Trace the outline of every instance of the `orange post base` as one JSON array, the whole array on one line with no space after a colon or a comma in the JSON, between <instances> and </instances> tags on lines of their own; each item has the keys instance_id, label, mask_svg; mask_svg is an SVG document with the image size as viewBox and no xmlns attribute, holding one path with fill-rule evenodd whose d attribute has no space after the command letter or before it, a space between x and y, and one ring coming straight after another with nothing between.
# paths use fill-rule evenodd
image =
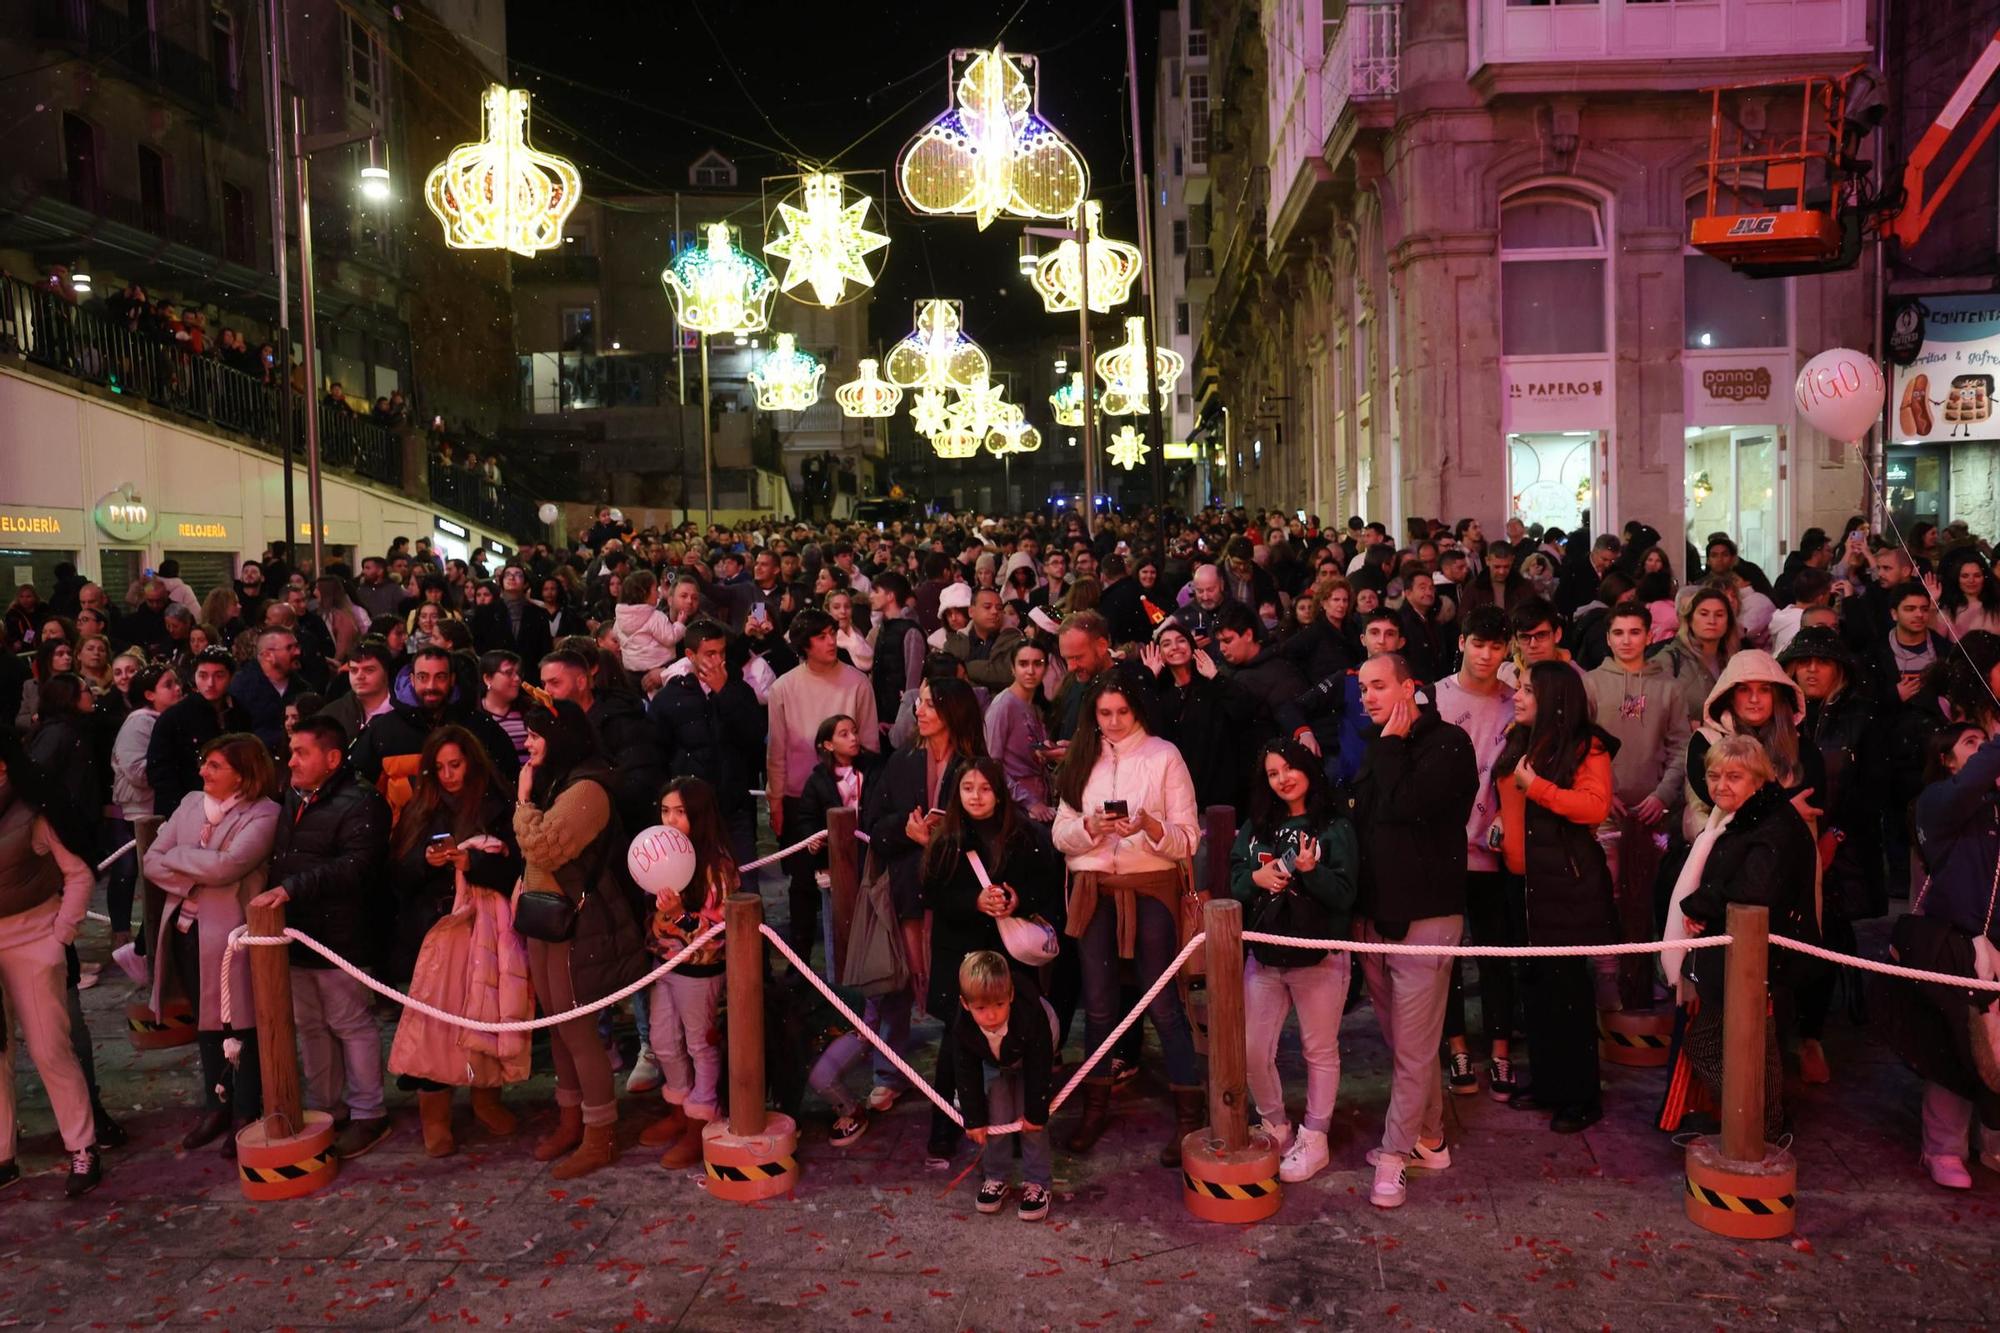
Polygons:
<instances>
[{"instance_id":1,"label":"orange post base","mask_svg":"<svg viewBox=\"0 0 2000 1333\"><path fill-rule=\"evenodd\" d=\"M333 1150L334 1128L332 1117L323 1111L306 1111L304 1129L298 1134L274 1138L267 1135L265 1119L253 1122L237 1133L237 1156L240 1179L245 1198L258 1201L275 1201L304 1197L328 1187L337 1177L339 1160Z\"/></svg>"},{"instance_id":2,"label":"orange post base","mask_svg":"<svg viewBox=\"0 0 2000 1333\"><path fill-rule=\"evenodd\" d=\"M1600 1057L1606 1062L1628 1067L1664 1067L1669 1061L1674 1018L1672 1010L1620 1010L1600 1013Z\"/></svg>"},{"instance_id":3,"label":"orange post base","mask_svg":"<svg viewBox=\"0 0 2000 1333\"><path fill-rule=\"evenodd\" d=\"M1691 1222L1714 1234L1737 1239L1778 1239L1792 1234L1796 1226L1796 1164L1790 1153L1767 1145L1764 1160L1755 1163L1732 1161L1722 1155L1718 1140L1704 1138L1692 1141L1686 1149L1685 1211Z\"/></svg>"},{"instance_id":4,"label":"orange post base","mask_svg":"<svg viewBox=\"0 0 2000 1333\"><path fill-rule=\"evenodd\" d=\"M1189 1213L1200 1220L1237 1224L1257 1222L1275 1215L1282 1203L1282 1188L1278 1179L1280 1152L1270 1137L1253 1128L1248 1147L1233 1151L1222 1149L1206 1128L1187 1135L1182 1142L1183 1199Z\"/></svg>"},{"instance_id":5,"label":"orange post base","mask_svg":"<svg viewBox=\"0 0 2000 1333\"><path fill-rule=\"evenodd\" d=\"M136 1050L169 1049L193 1044L197 1037L197 1025L192 1006L183 998L166 1001L164 1014L156 1014L149 1003L142 1000L130 1002L127 1007L128 1026L131 1043Z\"/></svg>"},{"instance_id":6,"label":"orange post base","mask_svg":"<svg viewBox=\"0 0 2000 1333\"><path fill-rule=\"evenodd\" d=\"M800 1173L796 1157L798 1134L795 1120L774 1112L768 1116L764 1132L753 1137L730 1134L726 1119L711 1120L702 1130L702 1146L707 1188L714 1197L738 1203L748 1203L791 1194Z\"/></svg>"}]
</instances>

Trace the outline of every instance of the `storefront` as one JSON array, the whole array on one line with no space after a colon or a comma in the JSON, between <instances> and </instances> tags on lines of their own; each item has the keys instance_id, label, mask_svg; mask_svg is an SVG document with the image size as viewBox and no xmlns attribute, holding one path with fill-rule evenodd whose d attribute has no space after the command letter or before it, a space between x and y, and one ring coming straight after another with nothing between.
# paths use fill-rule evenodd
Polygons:
<instances>
[{"instance_id":1,"label":"storefront","mask_svg":"<svg viewBox=\"0 0 2000 1333\"><path fill-rule=\"evenodd\" d=\"M1506 358L1501 364L1505 396L1503 418L1507 442L1509 513L1529 526L1575 531L1608 494L1612 407L1609 359Z\"/></svg>"},{"instance_id":2,"label":"storefront","mask_svg":"<svg viewBox=\"0 0 2000 1333\"><path fill-rule=\"evenodd\" d=\"M1770 571L1781 567L1790 529L1787 455L1793 400L1786 390L1793 377L1790 349L1717 350L1691 348L1684 350L1686 540L1705 556L1709 536L1723 532L1736 539L1742 557Z\"/></svg>"},{"instance_id":3,"label":"storefront","mask_svg":"<svg viewBox=\"0 0 2000 1333\"><path fill-rule=\"evenodd\" d=\"M1889 512L1899 526L1964 521L1973 533L1990 537L2000 532L2000 426L1994 420L1994 397L2000 373L2000 295L1927 297L1902 303L1892 312L1890 344L1894 365L1892 390L1893 426L1883 481Z\"/></svg>"},{"instance_id":4,"label":"storefront","mask_svg":"<svg viewBox=\"0 0 2000 1333\"><path fill-rule=\"evenodd\" d=\"M32 584L45 600L55 579L55 566L65 562L77 564L84 539L84 512L77 509L0 505L0 597L10 604L17 587Z\"/></svg>"}]
</instances>

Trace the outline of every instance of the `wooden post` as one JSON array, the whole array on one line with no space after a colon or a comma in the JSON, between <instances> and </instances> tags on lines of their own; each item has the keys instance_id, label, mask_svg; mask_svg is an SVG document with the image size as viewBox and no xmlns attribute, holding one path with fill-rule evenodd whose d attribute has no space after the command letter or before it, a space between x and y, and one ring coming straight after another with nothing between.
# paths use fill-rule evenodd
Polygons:
<instances>
[{"instance_id":1,"label":"wooden post","mask_svg":"<svg viewBox=\"0 0 2000 1333\"><path fill-rule=\"evenodd\" d=\"M1242 906L1230 897L1211 898L1204 907L1209 1017L1208 1083L1210 1135L1223 1153L1241 1150L1248 1144L1248 1096L1246 1074L1243 980Z\"/></svg>"},{"instance_id":2,"label":"wooden post","mask_svg":"<svg viewBox=\"0 0 2000 1333\"><path fill-rule=\"evenodd\" d=\"M845 951L859 888L860 845L855 835L858 821L857 812L847 807L837 807L827 811L828 853L832 947L827 962L836 983L844 971Z\"/></svg>"},{"instance_id":3,"label":"wooden post","mask_svg":"<svg viewBox=\"0 0 2000 1333\"><path fill-rule=\"evenodd\" d=\"M1229 897L1229 859L1237 831L1235 808L1225 805L1216 805L1205 808L1204 816L1205 858L1199 888L1216 897Z\"/></svg>"},{"instance_id":4,"label":"wooden post","mask_svg":"<svg viewBox=\"0 0 2000 1333\"><path fill-rule=\"evenodd\" d=\"M728 1011L729 1073L728 1133L746 1138L763 1133L767 1123L766 1105L762 912L761 898L754 894L735 894L725 904L725 956Z\"/></svg>"},{"instance_id":5,"label":"wooden post","mask_svg":"<svg viewBox=\"0 0 2000 1333\"><path fill-rule=\"evenodd\" d=\"M254 1002L263 1096L266 1110L265 1133L269 1139L287 1139L301 1133L305 1127L300 1090L288 946L241 946L248 950ZM286 929L283 905L262 907L252 904L247 911L248 932L255 937L281 936Z\"/></svg>"},{"instance_id":6,"label":"wooden post","mask_svg":"<svg viewBox=\"0 0 2000 1333\"><path fill-rule=\"evenodd\" d=\"M1768 948L1768 908L1732 903L1727 911L1727 929L1732 938L1726 962L1721 1128L1723 1156L1739 1162L1759 1162L1765 1158L1764 1126Z\"/></svg>"}]
</instances>

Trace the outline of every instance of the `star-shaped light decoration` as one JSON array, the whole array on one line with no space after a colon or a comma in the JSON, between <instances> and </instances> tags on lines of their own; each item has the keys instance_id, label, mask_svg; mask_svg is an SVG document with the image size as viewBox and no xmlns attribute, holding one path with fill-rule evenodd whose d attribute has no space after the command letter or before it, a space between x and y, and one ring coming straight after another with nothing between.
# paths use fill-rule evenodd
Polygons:
<instances>
[{"instance_id":1,"label":"star-shaped light decoration","mask_svg":"<svg viewBox=\"0 0 2000 1333\"><path fill-rule=\"evenodd\" d=\"M902 398L901 389L881 379L877 372L878 362L873 358L859 360L857 378L839 386L835 391L835 399L845 416L853 418L886 418L894 415Z\"/></svg>"},{"instance_id":2,"label":"star-shaped light decoration","mask_svg":"<svg viewBox=\"0 0 2000 1333\"><path fill-rule=\"evenodd\" d=\"M962 389L991 375L991 363L985 351L963 333L962 302L933 298L915 302L914 330L891 347L884 362L885 377L894 385L904 388Z\"/></svg>"},{"instance_id":3,"label":"star-shaped light decoration","mask_svg":"<svg viewBox=\"0 0 2000 1333\"><path fill-rule=\"evenodd\" d=\"M564 224L581 198L581 176L570 161L534 148L527 140L530 93L492 83L482 96L483 140L459 145L426 177L425 192L428 205L443 224L447 246L464 249L507 249L528 258L562 243Z\"/></svg>"},{"instance_id":4,"label":"star-shaped light decoration","mask_svg":"<svg viewBox=\"0 0 2000 1333\"><path fill-rule=\"evenodd\" d=\"M912 399L911 414L912 424L919 433L933 439L950 428L950 404L948 396L943 390L931 387L925 387L918 390Z\"/></svg>"},{"instance_id":5,"label":"star-shaped light decoration","mask_svg":"<svg viewBox=\"0 0 2000 1333\"><path fill-rule=\"evenodd\" d=\"M1125 303L1141 270L1141 256L1137 247L1125 242L1106 239L1098 233L1102 215L1102 204L1093 200L1084 205L1086 233L1088 237L1088 283L1089 309L1104 314ZM1074 239L1064 241L1037 262L1031 281L1049 313L1075 312L1083 295L1078 263L1079 245Z\"/></svg>"},{"instance_id":6,"label":"star-shaped light decoration","mask_svg":"<svg viewBox=\"0 0 2000 1333\"><path fill-rule=\"evenodd\" d=\"M768 327L770 311L778 286L766 266L733 243L727 223L707 224L704 245L681 251L661 275L680 327L704 334L758 332Z\"/></svg>"},{"instance_id":7,"label":"star-shaped light decoration","mask_svg":"<svg viewBox=\"0 0 2000 1333\"><path fill-rule=\"evenodd\" d=\"M1088 188L1087 168L1072 146L1036 112L1038 64L1033 57L1010 56L997 46L993 50L953 51L949 66L957 72L951 105L904 146L897 163L897 179L905 202L918 214L973 216L982 231L1000 215L1032 219L1065 218L1074 212Z\"/></svg>"},{"instance_id":8,"label":"star-shaped light decoration","mask_svg":"<svg viewBox=\"0 0 2000 1333\"><path fill-rule=\"evenodd\" d=\"M807 173L799 190L800 205L782 201L777 208L783 232L764 246L769 255L788 261L779 289L789 295L802 283L808 285L817 304L834 308L873 286L877 275L868 258L889 244L888 235L867 229L872 199L856 192L851 202L845 202L844 178L836 173Z\"/></svg>"},{"instance_id":9,"label":"star-shaped light decoration","mask_svg":"<svg viewBox=\"0 0 2000 1333\"><path fill-rule=\"evenodd\" d=\"M756 391L756 407L771 411L803 411L818 401L820 381L824 374L824 365L809 353L797 349L794 334L786 332L777 334L774 346L750 372L749 379Z\"/></svg>"},{"instance_id":10,"label":"star-shaped light decoration","mask_svg":"<svg viewBox=\"0 0 2000 1333\"><path fill-rule=\"evenodd\" d=\"M1125 343L1097 356L1094 363L1096 373L1103 384L1100 402L1102 411L1111 416L1137 415L1148 411L1148 381L1144 316L1126 317L1127 339ZM1185 366L1184 358L1170 348L1158 346L1153 363L1163 411Z\"/></svg>"},{"instance_id":11,"label":"star-shaped light decoration","mask_svg":"<svg viewBox=\"0 0 2000 1333\"><path fill-rule=\"evenodd\" d=\"M1084 405L1084 372L1078 371L1071 374L1067 382L1059 386L1048 398L1057 424L1072 427L1082 425Z\"/></svg>"},{"instance_id":12,"label":"star-shaped light decoration","mask_svg":"<svg viewBox=\"0 0 2000 1333\"><path fill-rule=\"evenodd\" d=\"M948 412L952 428L969 432L982 441L995 426L1005 422L1020 421L1024 415L1022 408L1004 401L1005 385L991 383L983 377L962 391Z\"/></svg>"},{"instance_id":13,"label":"star-shaped light decoration","mask_svg":"<svg viewBox=\"0 0 2000 1333\"><path fill-rule=\"evenodd\" d=\"M1130 472L1150 454L1150 446L1146 444L1144 435L1137 432L1133 425L1127 423L1112 438L1105 450L1114 465Z\"/></svg>"}]
</instances>

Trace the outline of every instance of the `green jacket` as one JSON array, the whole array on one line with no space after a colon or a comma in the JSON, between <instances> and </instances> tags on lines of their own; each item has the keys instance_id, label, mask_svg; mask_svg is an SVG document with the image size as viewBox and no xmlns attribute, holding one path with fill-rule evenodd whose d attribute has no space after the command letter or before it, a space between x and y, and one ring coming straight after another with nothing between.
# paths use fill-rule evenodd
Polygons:
<instances>
[{"instance_id":1,"label":"green jacket","mask_svg":"<svg viewBox=\"0 0 2000 1333\"><path fill-rule=\"evenodd\" d=\"M1294 874L1288 892L1303 892L1327 916L1328 938L1347 936L1358 891L1359 846L1351 821L1338 815L1317 831L1321 857L1312 870ZM1239 831L1231 853L1231 892L1246 908L1246 929L1250 929L1259 900L1270 896L1268 891L1253 882L1252 874L1265 863L1279 858L1286 851L1296 851L1300 838L1312 832L1304 815L1285 819L1270 839L1256 837L1249 824Z\"/></svg>"}]
</instances>

